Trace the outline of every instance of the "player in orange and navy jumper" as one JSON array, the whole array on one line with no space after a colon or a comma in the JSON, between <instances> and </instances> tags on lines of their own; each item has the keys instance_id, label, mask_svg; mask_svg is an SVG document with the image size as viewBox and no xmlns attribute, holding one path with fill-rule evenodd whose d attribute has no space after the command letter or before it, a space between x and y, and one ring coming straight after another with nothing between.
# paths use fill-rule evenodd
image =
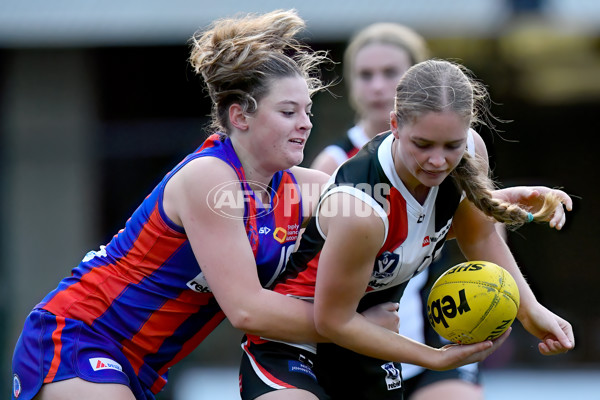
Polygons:
<instances>
[{"instance_id":1,"label":"player in orange and navy jumper","mask_svg":"<svg viewBox=\"0 0 600 400\"><path fill-rule=\"evenodd\" d=\"M279 294L266 288L284 267L303 221L314 203L327 174L300 167L311 128L312 95L330 86L319 78L320 65L331 62L325 51L314 51L294 37L306 26L295 10L278 10L260 15L252 14L216 20L205 30L197 31L190 41L190 67L202 78L212 102L210 132L224 135L211 137L201 148L178 165L156 187L107 246L88 254L79 266L29 315L14 354L13 397L18 399L73 400L104 397L117 400L149 400L165 385L168 368L188 354L226 315L233 327L243 331L291 341L322 341L315 329L311 304ZM391 324L398 316L387 313Z\"/></svg>"},{"instance_id":2,"label":"player in orange and navy jumper","mask_svg":"<svg viewBox=\"0 0 600 400\"><path fill-rule=\"evenodd\" d=\"M42 384L78 376L93 382L111 382L129 384L138 399L153 398L151 393L158 393L166 383L168 369L192 351L225 317L207 284L182 227L175 225L164 213L162 199L165 186L174 173L198 157L215 157L224 161L235 170L246 195L244 217L247 235L255 255L259 279L263 286L268 286L281 271L296 239L297 229L302 223L301 201L292 202L284 208L270 204L262 206L245 179L244 171L229 138L215 134L208 138L197 151L189 155L162 180L127 221L126 225L105 247L87 254L81 263L58 286L39 303L28 317L13 359L13 370L20 398L31 398L40 388ZM300 196L294 176L288 171L279 171L272 177L271 201L285 201L284 196Z\"/></svg>"}]
</instances>

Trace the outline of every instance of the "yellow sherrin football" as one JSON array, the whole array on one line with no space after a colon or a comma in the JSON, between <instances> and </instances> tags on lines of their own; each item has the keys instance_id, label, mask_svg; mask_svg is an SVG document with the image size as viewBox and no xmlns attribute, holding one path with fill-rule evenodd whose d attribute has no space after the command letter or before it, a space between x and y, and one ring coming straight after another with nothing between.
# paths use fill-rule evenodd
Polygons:
<instances>
[{"instance_id":1,"label":"yellow sherrin football","mask_svg":"<svg viewBox=\"0 0 600 400\"><path fill-rule=\"evenodd\" d=\"M432 326L438 334L454 343L469 344L497 338L509 328L516 317L520 300L518 288L514 278L503 268L493 263L485 261L470 261L453 266L437 279L430 292L427 303L427 308L429 320Z\"/></svg>"}]
</instances>

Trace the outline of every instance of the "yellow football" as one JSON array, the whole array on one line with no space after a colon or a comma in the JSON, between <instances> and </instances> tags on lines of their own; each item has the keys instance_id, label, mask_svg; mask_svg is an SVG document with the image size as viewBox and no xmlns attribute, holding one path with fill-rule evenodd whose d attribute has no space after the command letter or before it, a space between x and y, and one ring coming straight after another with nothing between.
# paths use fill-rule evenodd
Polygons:
<instances>
[{"instance_id":1,"label":"yellow football","mask_svg":"<svg viewBox=\"0 0 600 400\"><path fill-rule=\"evenodd\" d=\"M470 261L453 266L441 275L434 284L429 294L427 305L428 318L432 326L439 335L454 343L469 344L497 338L509 328L516 317L520 301L518 287L513 277L503 268L493 263L485 261Z\"/></svg>"}]
</instances>

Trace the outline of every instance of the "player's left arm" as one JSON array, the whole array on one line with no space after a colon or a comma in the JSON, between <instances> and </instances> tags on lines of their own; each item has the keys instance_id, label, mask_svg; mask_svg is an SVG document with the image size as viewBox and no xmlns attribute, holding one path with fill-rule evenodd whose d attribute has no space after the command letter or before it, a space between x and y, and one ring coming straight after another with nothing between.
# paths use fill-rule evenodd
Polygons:
<instances>
[{"instance_id":1,"label":"player's left arm","mask_svg":"<svg viewBox=\"0 0 600 400\"><path fill-rule=\"evenodd\" d=\"M571 325L566 321L553 313L539 303L520 270L507 244L494 226L494 221L487 217L470 202L464 199L460 204L453 221L453 230L461 250L468 260L484 260L493 262L503 267L514 277L519 289L521 302L517 316L520 321L527 331L541 340L538 346L540 352L545 355L551 355L563 353L573 348L574 344L574 338Z\"/></svg>"}]
</instances>

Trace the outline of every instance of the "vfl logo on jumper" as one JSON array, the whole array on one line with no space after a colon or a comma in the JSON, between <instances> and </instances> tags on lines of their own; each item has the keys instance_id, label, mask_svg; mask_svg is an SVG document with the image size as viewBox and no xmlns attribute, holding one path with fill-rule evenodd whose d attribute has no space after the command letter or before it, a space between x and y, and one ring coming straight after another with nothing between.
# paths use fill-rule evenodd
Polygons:
<instances>
[{"instance_id":1,"label":"vfl logo on jumper","mask_svg":"<svg viewBox=\"0 0 600 400\"><path fill-rule=\"evenodd\" d=\"M384 286L392 281L398 274L400 262L400 257L398 254L386 251L376 260L374 268L369 286L373 288L378 288Z\"/></svg>"},{"instance_id":2,"label":"vfl logo on jumper","mask_svg":"<svg viewBox=\"0 0 600 400\"><path fill-rule=\"evenodd\" d=\"M458 302L455 301L454 297L447 295L440 299L433 300L428 307L428 317L432 326L441 324L446 328L450 327L446 320L454 318L458 315L471 311L465 292L465 289L461 289L458 293Z\"/></svg>"},{"instance_id":3,"label":"vfl logo on jumper","mask_svg":"<svg viewBox=\"0 0 600 400\"><path fill-rule=\"evenodd\" d=\"M93 370L96 371L110 369L120 371L122 372L122 368L121 365L113 360L106 358L91 358L89 360Z\"/></svg>"},{"instance_id":4,"label":"vfl logo on jumper","mask_svg":"<svg viewBox=\"0 0 600 400\"><path fill-rule=\"evenodd\" d=\"M188 282L187 281L187 286L194 291L200 293L210 293L211 291L205 278L202 272L200 272L196 277Z\"/></svg>"},{"instance_id":5,"label":"vfl logo on jumper","mask_svg":"<svg viewBox=\"0 0 600 400\"><path fill-rule=\"evenodd\" d=\"M400 370L395 367L394 363L389 362L380 366L387 373L385 378L386 382L386 386L388 390L393 390L398 389L402 387L402 382L400 372Z\"/></svg>"},{"instance_id":6,"label":"vfl logo on jumper","mask_svg":"<svg viewBox=\"0 0 600 400\"><path fill-rule=\"evenodd\" d=\"M260 207L261 202L254 202L257 205L255 217L259 218L274 211L279 202L279 198L273 191L271 187L255 181L246 181L246 188L240 188L240 181L236 180L222 183L216 186L208 192L206 199L208 207L215 213L224 217L234 219L244 219L244 210L247 203L250 204L254 201L254 194L256 190L263 192L267 197L266 201L262 202L262 207ZM255 189L251 190L249 185Z\"/></svg>"}]
</instances>

